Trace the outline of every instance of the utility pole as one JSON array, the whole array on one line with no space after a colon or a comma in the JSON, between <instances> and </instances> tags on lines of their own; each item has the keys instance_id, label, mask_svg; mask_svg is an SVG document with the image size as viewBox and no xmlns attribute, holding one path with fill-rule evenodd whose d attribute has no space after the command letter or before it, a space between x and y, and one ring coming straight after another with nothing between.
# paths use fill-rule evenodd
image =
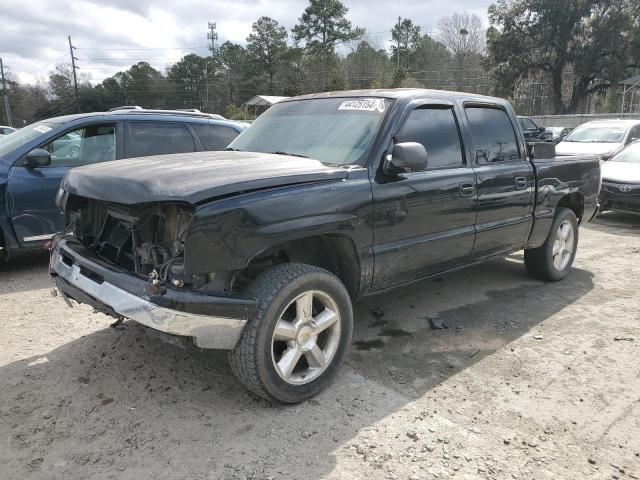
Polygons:
<instances>
[{"instance_id":1,"label":"utility pole","mask_svg":"<svg viewBox=\"0 0 640 480\"><path fill-rule=\"evenodd\" d=\"M211 63L214 67L214 74L215 72L215 59L217 51L216 44L218 37L216 30L216 22L208 22L208 29L207 38L211 41L211 45L208 47L211 52ZM209 75L208 64L207 67L205 82L205 99L206 105L208 110L210 110L209 97Z\"/></svg>"},{"instance_id":2,"label":"utility pole","mask_svg":"<svg viewBox=\"0 0 640 480\"><path fill-rule=\"evenodd\" d=\"M80 107L78 89L76 71L77 68L74 61L78 59L74 55L75 46L73 47L70 36L68 36L72 68L73 74L74 88L76 105L78 113L80 113Z\"/></svg>"},{"instance_id":3,"label":"utility pole","mask_svg":"<svg viewBox=\"0 0 640 480\"><path fill-rule=\"evenodd\" d=\"M398 29L397 50L397 69L401 68L400 67L400 54L401 34L401 18L399 15L398 20Z\"/></svg>"},{"instance_id":4,"label":"utility pole","mask_svg":"<svg viewBox=\"0 0 640 480\"><path fill-rule=\"evenodd\" d=\"M2 85L5 107L7 125L12 127L12 120L9 99L7 92L2 58L0 58L0 68Z\"/></svg>"}]
</instances>

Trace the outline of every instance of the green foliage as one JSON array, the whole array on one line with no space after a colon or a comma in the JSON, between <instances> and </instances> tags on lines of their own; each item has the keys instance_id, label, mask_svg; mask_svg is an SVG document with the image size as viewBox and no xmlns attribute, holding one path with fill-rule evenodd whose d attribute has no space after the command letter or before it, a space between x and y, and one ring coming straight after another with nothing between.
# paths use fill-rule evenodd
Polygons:
<instances>
[{"instance_id":1,"label":"green foliage","mask_svg":"<svg viewBox=\"0 0 640 480\"><path fill-rule=\"evenodd\" d=\"M498 94L506 95L514 91L518 83L524 79L541 74L549 75L555 113L574 113L588 95L605 90L630 73L629 66L633 64L632 39L639 18L632 15L638 0L585 0L568 2L553 0L500 0L489 7L490 28L487 33L487 64L495 72Z\"/></svg>"},{"instance_id":2,"label":"green foliage","mask_svg":"<svg viewBox=\"0 0 640 480\"><path fill-rule=\"evenodd\" d=\"M259 78L266 75L268 79L267 89L269 94L274 93L274 78L278 71L283 57L287 50L287 45L286 40L288 35L286 29L278 24L278 22L268 17L263 16L259 19L253 25L252 33L247 37L247 58L251 67L251 73L254 78Z\"/></svg>"},{"instance_id":3,"label":"green foliage","mask_svg":"<svg viewBox=\"0 0 640 480\"><path fill-rule=\"evenodd\" d=\"M335 52L335 47L340 44L361 38L366 30L354 26L344 17L349 10L338 0L310 0L310 4L299 19L299 23L291 30L296 43L304 40L306 53L321 59L324 66L327 61Z\"/></svg>"},{"instance_id":4,"label":"green foliage","mask_svg":"<svg viewBox=\"0 0 640 480\"><path fill-rule=\"evenodd\" d=\"M419 46L421 39L421 27L413 24L413 22L409 19L404 19L400 24L396 24L391 31L393 43L392 48L392 58L398 58L398 48L399 46L400 58L400 65L408 68L412 64L413 58Z\"/></svg>"}]
</instances>

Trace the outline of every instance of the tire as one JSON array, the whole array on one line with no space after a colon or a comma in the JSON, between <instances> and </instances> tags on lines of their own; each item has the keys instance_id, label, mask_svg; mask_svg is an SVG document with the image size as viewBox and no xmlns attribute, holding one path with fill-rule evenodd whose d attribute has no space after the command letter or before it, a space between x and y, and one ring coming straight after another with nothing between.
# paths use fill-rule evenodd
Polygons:
<instances>
[{"instance_id":1,"label":"tire","mask_svg":"<svg viewBox=\"0 0 640 480\"><path fill-rule=\"evenodd\" d=\"M336 378L351 341L353 326L353 311L349 294L340 280L329 272L318 267L303 264L292 263L275 266L264 272L254 280L247 290L245 297L258 299L257 315L247 323L237 344L229 354L231 369L242 385L255 394L268 400L284 403L299 403L314 396L324 389Z\"/></svg>"},{"instance_id":2,"label":"tire","mask_svg":"<svg viewBox=\"0 0 640 480\"><path fill-rule=\"evenodd\" d=\"M529 274L535 278L550 281L558 281L564 278L569 274L576 254L578 243L578 222L575 213L568 208L558 207L549 234L544 244L537 248L525 250L524 255L525 265ZM566 243L562 244L563 238Z\"/></svg>"}]
</instances>

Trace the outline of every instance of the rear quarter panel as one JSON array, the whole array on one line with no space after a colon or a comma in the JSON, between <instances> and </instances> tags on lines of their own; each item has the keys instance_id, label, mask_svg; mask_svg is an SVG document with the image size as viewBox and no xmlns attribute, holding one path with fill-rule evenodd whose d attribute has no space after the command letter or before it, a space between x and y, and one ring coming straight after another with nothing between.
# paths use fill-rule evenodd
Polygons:
<instances>
[{"instance_id":1,"label":"rear quarter panel","mask_svg":"<svg viewBox=\"0 0 640 480\"><path fill-rule=\"evenodd\" d=\"M536 159L532 161L536 174L536 198L534 212L534 223L528 244L529 249L539 246L545 241L550 229L557 206L564 197L571 194L578 194L582 196L584 203L584 210L580 220L589 222L596 212L601 179L600 162L598 156L572 156L570 157L558 157L546 159Z\"/></svg>"}]
</instances>

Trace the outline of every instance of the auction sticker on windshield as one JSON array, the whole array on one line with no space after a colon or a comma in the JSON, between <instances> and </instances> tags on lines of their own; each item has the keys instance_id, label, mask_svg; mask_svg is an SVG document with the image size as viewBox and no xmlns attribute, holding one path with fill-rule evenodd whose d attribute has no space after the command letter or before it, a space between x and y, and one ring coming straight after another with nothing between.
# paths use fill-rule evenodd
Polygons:
<instances>
[{"instance_id":1,"label":"auction sticker on windshield","mask_svg":"<svg viewBox=\"0 0 640 480\"><path fill-rule=\"evenodd\" d=\"M384 114L385 108L385 100L381 98L370 98L368 99L357 99L344 101L338 108L338 110L345 110L368 111L372 112L377 111Z\"/></svg>"}]
</instances>

